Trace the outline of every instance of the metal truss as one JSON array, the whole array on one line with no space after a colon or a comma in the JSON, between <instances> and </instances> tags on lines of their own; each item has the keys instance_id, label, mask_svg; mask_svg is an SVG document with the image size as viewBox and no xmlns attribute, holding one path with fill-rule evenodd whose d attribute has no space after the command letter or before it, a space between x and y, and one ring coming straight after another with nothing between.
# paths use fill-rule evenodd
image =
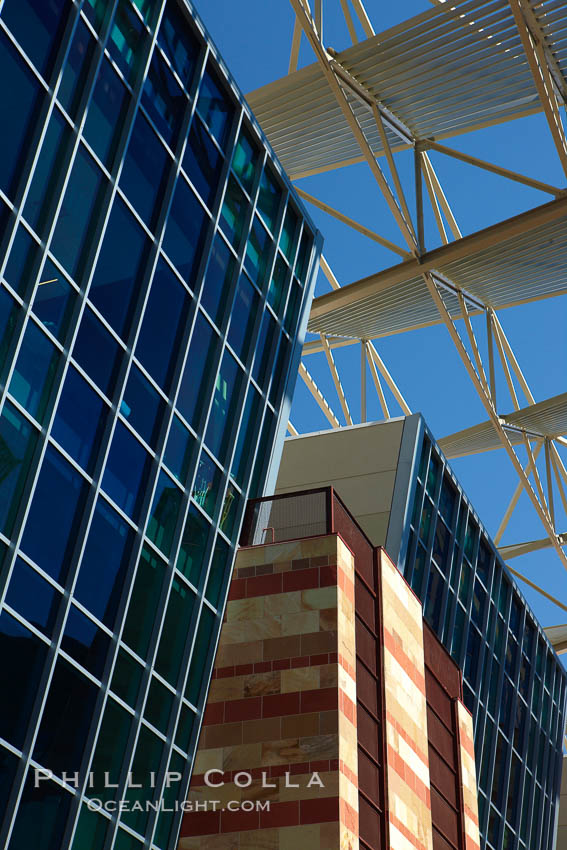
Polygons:
<instances>
[{"instance_id":1,"label":"metal truss","mask_svg":"<svg viewBox=\"0 0 567 850\"><path fill-rule=\"evenodd\" d=\"M305 343L300 375L333 429L354 423L354 414L349 405L350 375L341 375L333 352L350 345L360 346L360 421L366 421L369 371L384 419L392 415L385 386L404 415L412 411L377 350L375 337L436 323L444 324L489 420L446 440L457 439L472 452L502 446L517 473L518 482L494 540L500 543L522 492L526 493L546 533L544 538L500 547L506 560L550 546L567 569L566 536L557 527L567 528L567 472L559 450L567 444L567 393L563 428L563 400L537 404L498 316L497 309L567 291L567 275L526 289L525 296L517 301L487 297L460 281L459 263L477 258L479 251L498 253L500 244L523 232L538 234L543 226L567 226L567 190L456 150L438 140L543 110L563 171L567 177L567 140L559 109L566 104L567 79L543 4L520 0L499 0L498 9L482 0L467 3L467 17L459 12L459 1L430 0L438 8L416 18L406 66L425 49L435 54L435 38L447 40L447 50L471 63L494 64L494 81L486 94L497 117L477 117L474 84L462 99L471 116L462 119L451 111L459 83L439 77L439 99L429 111L447 118L449 129L426 133L415 129L425 122L419 113L413 121L411 103L399 111L388 102L389 88L399 97L406 92L395 80L407 78L410 91L415 84L400 59L391 83L380 88L380 67L368 67L370 49L364 53L364 42L376 35L362 0L340 0L340 7L353 47L339 53L325 46L323 0L289 0L295 16L289 64L290 77L251 94L249 101L293 180L359 162L365 162L401 233L399 245L298 187L297 192L304 200L396 255L401 264L367 279L342 288L324 257L320 266L333 292L314 301L309 329L317 336ZM432 151L550 195L559 206L549 206L464 238L430 156ZM421 321L401 321L400 327L379 331L369 316L381 294L391 294L405 281L425 287L429 298L427 317L414 308ZM334 412L305 365L306 360L324 354L342 414ZM413 149L416 209L412 217L396 163L397 152ZM319 109L323 142L309 128L309 97L299 98L304 86L326 104ZM443 248L428 252L424 236L426 216L435 222ZM305 38L315 54L316 65L297 72L301 38ZM379 44L387 57L388 38L403 52L404 24L389 30ZM352 312L360 319L358 329L339 327L334 317ZM567 606L513 568L513 574L565 610ZM283 137L287 121L300 135L292 145ZM277 116L282 103L289 104L290 118ZM514 414L502 415L505 403L512 405ZM359 307L368 298L368 312ZM403 291L396 305L403 306ZM289 433L298 433L290 422ZM437 320L430 314L434 304Z\"/></svg>"}]
</instances>

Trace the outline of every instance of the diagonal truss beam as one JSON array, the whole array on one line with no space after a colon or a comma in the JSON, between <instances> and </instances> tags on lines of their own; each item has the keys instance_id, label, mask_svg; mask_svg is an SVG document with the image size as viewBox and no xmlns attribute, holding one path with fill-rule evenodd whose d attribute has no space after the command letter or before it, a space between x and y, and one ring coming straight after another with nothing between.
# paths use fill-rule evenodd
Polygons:
<instances>
[{"instance_id":1,"label":"diagonal truss beam","mask_svg":"<svg viewBox=\"0 0 567 850\"><path fill-rule=\"evenodd\" d=\"M332 353L326 337L322 334L320 336L323 348L337 393L345 419L348 425L352 425L353 422L348 405Z\"/></svg>"},{"instance_id":2,"label":"diagonal truss beam","mask_svg":"<svg viewBox=\"0 0 567 850\"><path fill-rule=\"evenodd\" d=\"M340 427L340 422L336 416L312 377L302 362L300 362L299 369L299 373L311 393L327 419L333 428L337 428Z\"/></svg>"}]
</instances>

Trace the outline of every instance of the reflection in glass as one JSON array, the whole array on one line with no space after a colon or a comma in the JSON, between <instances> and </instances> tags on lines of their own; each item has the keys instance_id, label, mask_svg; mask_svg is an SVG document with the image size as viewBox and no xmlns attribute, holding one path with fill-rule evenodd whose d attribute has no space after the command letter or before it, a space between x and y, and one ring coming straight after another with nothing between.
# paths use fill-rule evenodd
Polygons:
<instances>
[{"instance_id":1,"label":"reflection in glass","mask_svg":"<svg viewBox=\"0 0 567 850\"><path fill-rule=\"evenodd\" d=\"M201 574L207 552L207 545L211 528L210 524L199 510L191 503L181 541L181 545L176 566L196 587L200 586Z\"/></svg>"},{"instance_id":2,"label":"reflection in glass","mask_svg":"<svg viewBox=\"0 0 567 850\"><path fill-rule=\"evenodd\" d=\"M80 375L71 364L67 372L57 407L57 411L52 430L52 436L87 472L91 472L99 447L109 408Z\"/></svg>"},{"instance_id":3,"label":"reflection in glass","mask_svg":"<svg viewBox=\"0 0 567 850\"><path fill-rule=\"evenodd\" d=\"M233 247L238 251L242 233L242 228L248 203L242 191L235 180L231 175L225 194L221 213L220 224L223 230Z\"/></svg>"},{"instance_id":4,"label":"reflection in glass","mask_svg":"<svg viewBox=\"0 0 567 850\"><path fill-rule=\"evenodd\" d=\"M22 559L18 557L15 564L6 596L6 603L27 619L30 623L49 637L52 635L58 610L61 594Z\"/></svg>"},{"instance_id":5,"label":"reflection in glass","mask_svg":"<svg viewBox=\"0 0 567 850\"><path fill-rule=\"evenodd\" d=\"M192 635L191 627L194 607L196 598L194 594L184 582L174 579L169 598L155 663L155 669L162 677L175 686L179 677L186 642Z\"/></svg>"},{"instance_id":6,"label":"reflection in glass","mask_svg":"<svg viewBox=\"0 0 567 850\"><path fill-rule=\"evenodd\" d=\"M196 503L206 511L212 519L215 515L221 477L221 471L206 453L202 451L197 470L192 492L192 496Z\"/></svg>"},{"instance_id":7,"label":"reflection in glass","mask_svg":"<svg viewBox=\"0 0 567 850\"><path fill-rule=\"evenodd\" d=\"M218 375L205 438L205 442L207 446L224 465L235 424L236 407L240 398L240 388L242 384L243 373L236 361L229 351L225 350Z\"/></svg>"},{"instance_id":8,"label":"reflection in glass","mask_svg":"<svg viewBox=\"0 0 567 850\"><path fill-rule=\"evenodd\" d=\"M230 306L229 295L236 263L234 256L218 232L213 242L208 265L201 294L201 303L209 315L220 329L224 329L224 321L228 316Z\"/></svg>"},{"instance_id":9,"label":"reflection in glass","mask_svg":"<svg viewBox=\"0 0 567 850\"><path fill-rule=\"evenodd\" d=\"M163 248L186 282L193 288L197 269L201 254L202 245L207 225L209 220L202 206L185 180L179 177L176 186L164 236Z\"/></svg>"},{"instance_id":10,"label":"reflection in glass","mask_svg":"<svg viewBox=\"0 0 567 850\"><path fill-rule=\"evenodd\" d=\"M262 216L272 233L276 230L275 229L280 202L282 192L277 181L267 164L261 178L257 205Z\"/></svg>"},{"instance_id":11,"label":"reflection in glass","mask_svg":"<svg viewBox=\"0 0 567 850\"><path fill-rule=\"evenodd\" d=\"M148 548L144 547L139 561L123 633L123 641L142 658L146 659L153 629L156 625L155 614L159 602L165 574L165 563Z\"/></svg>"},{"instance_id":12,"label":"reflection in glass","mask_svg":"<svg viewBox=\"0 0 567 850\"><path fill-rule=\"evenodd\" d=\"M61 641L61 648L98 679L102 678L111 638L77 608L72 604L68 614L63 635Z\"/></svg>"},{"instance_id":13,"label":"reflection in glass","mask_svg":"<svg viewBox=\"0 0 567 850\"><path fill-rule=\"evenodd\" d=\"M262 289L264 288L266 273L266 269L271 252L272 243L268 233L257 216L255 216L252 225L248 239L246 250L244 265L254 282Z\"/></svg>"},{"instance_id":14,"label":"reflection in glass","mask_svg":"<svg viewBox=\"0 0 567 850\"><path fill-rule=\"evenodd\" d=\"M224 93L222 86L211 67L209 63L202 79L196 108L214 137L221 147L225 148L234 108Z\"/></svg>"},{"instance_id":15,"label":"reflection in glass","mask_svg":"<svg viewBox=\"0 0 567 850\"><path fill-rule=\"evenodd\" d=\"M20 505L20 501L23 489L26 482L37 440L38 433L10 402L6 401L0 416L0 449L2 460L2 475L0 479L0 531L9 536L12 531L15 517Z\"/></svg>"},{"instance_id":16,"label":"reflection in glass","mask_svg":"<svg viewBox=\"0 0 567 850\"><path fill-rule=\"evenodd\" d=\"M160 429L162 424L165 402L155 389L148 381L136 365L132 364L120 409L121 414L127 419L129 423L151 447L155 448Z\"/></svg>"},{"instance_id":17,"label":"reflection in glass","mask_svg":"<svg viewBox=\"0 0 567 850\"><path fill-rule=\"evenodd\" d=\"M116 341L104 327L91 309L87 306L83 314L72 353L74 358L106 395L111 396L113 391L123 351Z\"/></svg>"},{"instance_id":18,"label":"reflection in glass","mask_svg":"<svg viewBox=\"0 0 567 850\"><path fill-rule=\"evenodd\" d=\"M168 0L158 34L158 42L169 59L173 68L188 89L199 51L199 46L188 27L186 19L175 2Z\"/></svg>"},{"instance_id":19,"label":"reflection in glass","mask_svg":"<svg viewBox=\"0 0 567 850\"><path fill-rule=\"evenodd\" d=\"M200 119L196 116L193 121L183 159L183 167L195 187L205 202L210 208L217 189L223 158L211 140Z\"/></svg>"},{"instance_id":20,"label":"reflection in glass","mask_svg":"<svg viewBox=\"0 0 567 850\"><path fill-rule=\"evenodd\" d=\"M146 532L147 537L168 557L170 554L175 533L183 496L182 492L162 470L159 476Z\"/></svg>"},{"instance_id":21,"label":"reflection in glass","mask_svg":"<svg viewBox=\"0 0 567 850\"><path fill-rule=\"evenodd\" d=\"M252 334L258 312L259 296L245 274L241 274L231 314L228 338L229 343L242 362L246 364L252 347L253 338Z\"/></svg>"},{"instance_id":22,"label":"reflection in glass","mask_svg":"<svg viewBox=\"0 0 567 850\"><path fill-rule=\"evenodd\" d=\"M156 216L159 212L159 204L156 208L157 199L161 197L171 161L170 157L141 111L138 111L128 146L120 179L120 186L144 221L151 229L155 223Z\"/></svg>"},{"instance_id":23,"label":"reflection in glass","mask_svg":"<svg viewBox=\"0 0 567 850\"><path fill-rule=\"evenodd\" d=\"M142 500L145 494L145 487L150 467L151 459L144 448L122 423L117 422L102 482L102 486L105 491L126 514L136 521L140 510Z\"/></svg>"},{"instance_id":24,"label":"reflection in glass","mask_svg":"<svg viewBox=\"0 0 567 850\"><path fill-rule=\"evenodd\" d=\"M177 404L179 411L193 427L198 428L206 411L203 402L209 398L208 390L214 381L219 338L201 312L197 316L193 330L188 354L179 389Z\"/></svg>"},{"instance_id":25,"label":"reflection in glass","mask_svg":"<svg viewBox=\"0 0 567 850\"><path fill-rule=\"evenodd\" d=\"M0 614L0 650L3 661L0 671L0 683L3 694L10 693L10 699L3 699L0 705L0 736L19 749L23 748L24 739L28 726L30 713L40 685L40 678L47 653L48 646L5 611Z\"/></svg>"},{"instance_id":26,"label":"reflection in glass","mask_svg":"<svg viewBox=\"0 0 567 850\"><path fill-rule=\"evenodd\" d=\"M153 56L148 75L145 81L141 102L161 134L171 149L175 150L180 129L188 103L186 96L160 55L156 51Z\"/></svg>"},{"instance_id":27,"label":"reflection in glass","mask_svg":"<svg viewBox=\"0 0 567 850\"><path fill-rule=\"evenodd\" d=\"M195 446L195 439L189 431L181 422L177 416L174 416L171 425L164 456L164 462L179 481L183 484L186 482L191 463L193 451Z\"/></svg>"},{"instance_id":28,"label":"reflection in glass","mask_svg":"<svg viewBox=\"0 0 567 850\"><path fill-rule=\"evenodd\" d=\"M39 282L35 292L32 309L43 325L60 341L64 340L75 304L76 292L67 282L62 274L48 258L41 273Z\"/></svg>"},{"instance_id":29,"label":"reflection in glass","mask_svg":"<svg viewBox=\"0 0 567 850\"><path fill-rule=\"evenodd\" d=\"M250 193L253 186L258 155L256 148L244 126L240 130L239 137L233 154L232 167L246 190Z\"/></svg>"}]
</instances>

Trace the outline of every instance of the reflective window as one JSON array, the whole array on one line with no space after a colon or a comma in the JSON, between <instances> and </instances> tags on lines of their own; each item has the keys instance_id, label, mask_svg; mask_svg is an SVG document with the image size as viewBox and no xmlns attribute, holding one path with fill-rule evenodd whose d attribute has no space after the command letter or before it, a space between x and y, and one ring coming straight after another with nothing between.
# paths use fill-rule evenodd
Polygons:
<instances>
[{"instance_id":1,"label":"reflective window","mask_svg":"<svg viewBox=\"0 0 567 850\"><path fill-rule=\"evenodd\" d=\"M166 680L175 685L179 677L187 637L192 635L191 625L196 597L184 582L174 579L171 590L155 662L155 669Z\"/></svg>"},{"instance_id":2,"label":"reflective window","mask_svg":"<svg viewBox=\"0 0 567 850\"><path fill-rule=\"evenodd\" d=\"M250 383L248 389L247 396L233 459L231 474L240 485L244 487L249 473L256 443L255 439L259 422L260 396Z\"/></svg>"},{"instance_id":3,"label":"reflective window","mask_svg":"<svg viewBox=\"0 0 567 850\"><path fill-rule=\"evenodd\" d=\"M295 273L302 284L305 284L310 260L313 239L306 228L305 226L301 238L301 240L296 265Z\"/></svg>"},{"instance_id":4,"label":"reflective window","mask_svg":"<svg viewBox=\"0 0 567 850\"><path fill-rule=\"evenodd\" d=\"M291 264L295 253L295 236L297 229L298 221L298 217L290 203L288 203L279 244L283 253Z\"/></svg>"},{"instance_id":5,"label":"reflective window","mask_svg":"<svg viewBox=\"0 0 567 850\"><path fill-rule=\"evenodd\" d=\"M46 238L51 224L55 206L59 198L62 183L66 174L68 160L71 150L72 134L70 129L58 109L54 108L52 112L31 183L24 206L24 216L42 238Z\"/></svg>"},{"instance_id":6,"label":"reflective window","mask_svg":"<svg viewBox=\"0 0 567 850\"><path fill-rule=\"evenodd\" d=\"M144 546L140 559L128 608L123 635L123 641L142 658L146 658L153 629L155 625L155 613L159 602L165 574L165 565L163 561Z\"/></svg>"},{"instance_id":7,"label":"reflective window","mask_svg":"<svg viewBox=\"0 0 567 850\"><path fill-rule=\"evenodd\" d=\"M280 337L278 351L275 360L272 383L270 387L269 398L270 402L275 406L279 400L284 390L285 384L285 374L287 367L291 344L283 334Z\"/></svg>"},{"instance_id":8,"label":"reflective window","mask_svg":"<svg viewBox=\"0 0 567 850\"><path fill-rule=\"evenodd\" d=\"M195 439L188 430L181 422L177 416L174 416L171 425L166 446L164 457L164 461L170 470L181 483L185 485L192 460L193 452L195 445Z\"/></svg>"},{"instance_id":9,"label":"reflective window","mask_svg":"<svg viewBox=\"0 0 567 850\"><path fill-rule=\"evenodd\" d=\"M88 680L64 659L59 657L56 663L34 749L33 757L57 774L78 771L84 756L85 741L93 716L98 690L97 686Z\"/></svg>"},{"instance_id":10,"label":"reflective window","mask_svg":"<svg viewBox=\"0 0 567 850\"><path fill-rule=\"evenodd\" d=\"M1 745L0 750L0 811L7 811L9 797L12 790L17 768L19 764L19 759Z\"/></svg>"},{"instance_id":11,"label":"reflective window","mask_svg":"<svg viewBox=\"0 0 567 850\"><path fill-rule=\"evenodd\" d=\"M85 804L82 804L80 814L72 845L71 846L72 850L102 850L108 827L109 821L100 814L89 810Z\"/></svg>"},{"instance_id":12,"label":"reflective window","mask_svg":"<svg viewBox=\"0 0 567 850\"><path fill-rule=\"evenodd\" d=\"M161 134L171 149L175 150L180 129L188 103L186 96L159 53L155 51L144 86L141 102Z\"/></svg>"},{"instance_id":13,"label":"reflective window","mask_svg":"<svg viewBox=\"0 0 567 850\"><path fill-rule=\"evenodd\" d=\"M192 655L188 679L185 693L185 697L196 706L203 683L203 677L202 672L205 667L205 662L213 644L214 638L213 630L215 622L215 616L206 606L202 606L200 619Z\"/></svg>"},{"instance_id":14,"label":"reflective window","mask_svg":"<svg viewBox=\"0 0 567 850\"><path fill-rule=\"evenodd\" d=\"M86 25L79 19L64 66L61 81L57 95L58 99L71 117L76 118L77 108L85 89L88 72L94 57L95 42Z\"/></svg>"},{"instance_id":15,"label":"reflective window","mask_svg":"<svg viewBox=\"0 0 567 850\"><path fill-rule=\"evenodd\" d=\"M106 703L90 770L93 776L93 787L89 792L90 796L104 800L114 799L118 790L104 785L118 784L129 739L133 717L113 700L109 697ZM105 773L108 773L109 783L104 781Z\"/></svg>"},{"instance_id":16,"label":"reflective window","mask_svg":"<svg viewBox=\"0 0 567 850\"><path fill-rule=\"evenodd\" d=\"M271 452L271 442L273 438L276 423L276 419L273 413L266 409L261 433L258 446L254 468L251 481L249 495L251 499L263 495L259 489L259 483L270 458Z\"/></svg>"},{"instance_id":17,"label":"reflective window","mask_svg":"<svg viewBox=\"0 0 567 850\"><path fill-rule=\"evenodd\" d=\"M143 667L127 652L122 648L120 648L115 663L111 684L111 688L117 696L133 707L135 707L142 679L143 671Z\"/></svg>"},{"instance_id":18,"label":"reflective window","mask_svg":"<svg viewBox=\"0 0 567 850\"><path fill-rule=\"evenodd\" d=\"M113 391L123 352L118 344L100 322L91 309L87 306L84 311L72 353L74 358L106 395L111 396Z\"/></svg>"},{"instance_id":19,"label":"reflective window","mask_svg":"<svg viewBox=\"0 0 567 850\"><path fill-rule=\"evenodd\" d=\"M28 141L33 130L33 125L37 120L37 116L41 89L33 74L25 67L23 62L4 35L0 33L0 79L10 81L10 85L2 85L0 92L0 110L2 115L10 117L10 132L0 133L0 188L12 198L16 180L21 176L21 160L29 150ZM12 9L17 14L18 0L12 0ZM21 17L22 25L25 26L25 17Z\"/></svg>"},{"instance_id":20,"label":"reflective window","mask_svg":"<svg viewBox=\"0 0 567 850\"><path fill-rule=\"evenodd\" d=\"M85 0L82 9L86 16L96 29L99 33L104 22L111 7L106 2L106 0Z\"/></svg>"},{"instance_id":21,"label":"reflective window","mask_svg":"<svg viewBox=\"0 0 567 850\"><path fill-rule=\"evenodd\" d=\"M2 457L2 474L0 478L0 528L8 537L12 532L15 516L20 506L21 495L30 469L31 462L37 441L37 432L11 403L6 400L0 418L0 442Z\"/></svg>"},{"instance_id":22,"label":"reflective window","mask_svg":"<svg viewBox=\"0 0 567 850\"><path fill-rule=\"evenodd\" d=\"M120 186L147 225L152 229L160 210L160 205L155 203L161 199L170 165L171 159L162 143L161 143L142 112L138 112L128 146L120 179Z\"/></svg>"},{"instance_id":23,"label":"reflective window","mask_svg":"<svg viewBox=\"0 0 567 850\"><path fill-rule=\"evenodd\" d=\"M147 537L169 558L183 498L182 492L162 470L159 476L153 503L146 531Z\"/></svg>"},{"instance_id":24,"label":"reflective window","mask_svg":"<svg viewBox=\"0 0 567 850\"><path fill-rule=\"evenodd\" d=\"M227 140L234 108L224 91L222 86L209 62L201 83L197 105L197 109L214 137L221 147L225 147Z\"/></svg>"},{"instance_id":25,"label":"reflective window","mask_svg":"<svg viewBox=\"0 0 567 850\"><path fill-rule=\"evenodd\" d=\"M171 814L175 809L176 800L178 792L175 788L172 782L168 788L166 784L163 790L162 797L164 804L158 817L156 830L153 841L161 847L167 847L173 823L173 815ZM181 777L185 773L187 761L177 753L172 752L167 772L171 775L179 774Z\"/></svg>"},{"instance_id":26,"label":"reflective window","mask_svg":"<svg viewBox=\"0 0 567 850\"><path fill-rule=\"evenodd\" d=\"M48 258L40 275L40 280L36 289L32 306L34 312L44 326L60 341L64 340L74 308L76 297L76 292L67 282L62 274Z\"/></svg>"},{"instance_id":27,"label":"reflective window","mask_svg":"<svg viewBox=\"0 0 567 850\"><path fill-rule=\"evenodd\" d=\"M234 533L236 529L236 520L239 514L240 507L243 498L230 480L228 483L220 518L220 527L223 532L229 539L234 540Z\"/></svg>"},{"instance_id":28,"label":"reflective window","mask_svg":"<svg viewBox=\"0 0 567 850\"><path fill-rule=\"evenodd\" d=\"M185 180L179 177L176 186L164 236L163 245L164 249L185 280L193 287L196 272L201 255L202 244L209 219L201 205Z\"/></svg>"},{"instance_id":29,"label":"reflective window","mask_svg":"<svg viewBox=\"0 0 567 850\"><path fill-rule=\"evenodd\" d=\"M175 738L175 745L186 752L188 752L193 726L196 718L194 712L186 706L182 705Z\"/></svg>"},{"instance_id":30,"label":"reflective window","mask_svg":"<svg viewBox=\"0 0 567 850\"><path fill-rule=\"evenodd\" d=\"M152 802L158 793L157 788L151 788L151 775L152 771L158 772L165 744L146 727L141 725L131 769L132 775L132 787L127 789L124 798L129 804L128 808L122 815L122 821L137 831L143 833L147 825L150 809L146 807L146 802ZM127 842L123 843L119 839L115 844L116 850L141 850L141 845L126 835ZM134 806L137 800L140 806Z\"/></svg>"},{"instance_id":31,"label":"reflective window","mask_svg":"<svg viewBox=\"0 0 567 850\"><path fill-rule=\"evenodd\" d=\"M241 238L243 224L246 217L248 202L244 194L238 185L237 181L231 176L228 181L221 213L220 225L233 247L238 250Z\"/></svg>"},{"instance_id":32,"label":"reflective window","mask_svg":"<svg viewBox=\"0 0 567 850\"><path fill-rule=\"evenodd\" d=\"M111 168L121 130L124 125L123 121L129 97L127 90L107 60L103 57L98 73L97 79L90 103L84 128L84 135L87 141L106 166Z\"/></svg>"},{"instance_id":33,"label":"reflective window","mask_svg":"<svg viewBox=\"0 0 567 850\"><path fill-rule=\"evenodd\" d=\"M136 347L136 356L158 384L167 392L170 387L172 374L181 346L181 340L187 323L192 302L191 296L177 279L164 260L160 258L155 272Z\"/></svg>"},{"instance_id":34,"label":"reflective window","mask_svg":"<svg viewBox=\"0 0 567 850\"><path fill-rule=\"evenodd\" d=\"M210 568L205 594L206 598L213 606L218 607L219 603L223 597L223 591L228 581L229 576L229 572L228 568L230 551L228 545L219 535L216 541Z\"/></svg>"},{"instance_id":35,"label":"reflective window","mask_svg":"<svg viewBox=\"0 0 567 850\"><path fill-rule=\"evenodd\" d=\"M47 3L43 0L6 0L2 9L2 18L34 64L46 79L48 78L55 56L60 45L63 32L71 7L71 0L51 0Z\"/></svg>"},{"instance_id":36,"label":"reflective window","mask_svg":"<svg viewBox=\"0 0 567 850\"><path fill-rule=\"evenodd\" d=\"M97 678L101 679L103 673L110 644L110 637L94 624L95 623L72 604L69 611L63 635L61 641L61 648Z\"/></svg>"},{"instance_id":37,"label":"reflective window","mask_svg":"<svg viewBox=\"0 0 567 850\"><path fill-rule=\"evenodd\" d=\"M177 3L168 0L158 34L158 42L170 61L173 68L188 89L199 52L199 45L190 30L187 18L182 13Z\"/></svg>"},{"instance_id":38,"label":"reflective window","mask_svg":"<svg viewBox=\"0 0 567 850\"><path fill-rule=\"evenodd\" d=\"M264 288L266 273L266 269L271 252L272 242L266 230L257 216L255 216L252 225L247 244L244 265L254 282L258 284L260 288Z\"/></svg>"},{"instance_id":39,"label":"reflective window","mask_svg":"<svg viewBox=\"0 0 567 850\"><path fill-rule=\"evenodd\" d=\"M151 447L155 448L156 443L162 423L165 404L161 397L144 376L136 365L132 364L123 399L120 407L120 411L130 424Z\"/></svg>"},{"instance_id":40,"label":"reflective window","mask_svg":"<svg viewBox=\"0 0 567 850\"><path fill-rule=\"evenodd\" d=\"M11 247L8 261L4 273L4 277L13 288L21 295L25 297L35 280L36 268L36 261L39 255L39 246L21 224L16 231L16 235Z\"/></svg>"},{"instance_id":41,"label":"reflective window","mask_svg":"<svg viewBox=\"0 0 567 850\"><path fill-rule=\"evenodd\" d=\"M13 336L17 325L19 313L21 309L15 300L2 285L0 287L0 380L2 377L2 373Z\"/></svg>"},{"instance_id":42,"label":"reflective window","mask_svg":"<svg viewBox=\"0 0 567 850\"><path fill-rule=\"evenodd\" d=\"M60 583L64 583L69 569L73 549L76 542L77 526L81 519L83 502L87 487L83 478L52 446L48 446L44 458L28 516L21 545L23 550L44 570Z\"/></svg>"},{"instance_id":43,"label":"reflective window","mask_svg":"<svg viewBox=\"0 0 567 850\"><path fill-rule=\"evenodd\" d=\"M290 334L294 334L296 328L301 300L301 290L295 278L292 281L291 289L286 310L284 322L284 327Z\"/></svg>"},{"instance_id":44,"label":"reflective window","mask_svg":"<svg viewBox=\"0 0 567 850\"><path fill-rule=\"evenodd\" d=\"M184 529L176 568L182 572L196 587L200 586L201 574L207 552L207 545L211 528L210 524L203 515L194 505L190 505L189 511Z\"/></svg>"},{"instance_id":45,"label":"reflective window","mask_svg":"<svg viewBox=\"0 0 567 850\"><path fill-rule=\"evenodd\" d=\"M278 183L269 166L267 164L261 178L257 206L265 222L273 233L275 230L282 192Z\"/></svg>"},{"instance_id":46,"label":"reflective window","mask_svg":"<svg viewBox=\"0 0 567 850\"><path fill-rule=\"evenodd\" d=\"M133 539L133 533L124 520L99 496L82 557L74 593L75 598L111 629L114 625L116 614L124 586Z\"/></svg>"},{"instance_id":47,"label":"reflective window","mask_svg":"<svg viewBox=\"0 0 567 850\"><path fill-rule=\"evenodd\" d=\"M215 322L219 328L224 329L224 321L227 317L230 305L229 296L236 263L233 255L221 236L217 234L214 239L211 250L201 295L201 302L207 312Z\"/></svg>"},{"instance_id":48,"label":"reflective window","mask_svg":"<svg viewBox=\"0 0 567 850\"><path fill-rule=\"evenodd\" d=\"M145 719L164 734L166 734L173 704L174 698L174 694L168 689L156 678L152 677L148 693L144 714Z\"/></svg>"},{"instance_id":49,"label":"reflective window","mask_svg":"<svg viewBox=\"0 0 567 850\"><path fill-rule=\"evenodd\" d=\"M133 80L141 66L145 57L144 41L146 40L146 33L128 0L119 0L107 45L107 49L114 60L129 81Z\"/></svg>"},{"instance_id":50,"label":"reflective window","mask_svg":"<svg viewBox=\"0 0 567 850\"><path fill-rule=\"evenodd\" d=\"M210 208L217 189L223 160L218 150L211 140L200 119L196 116L192 123L183 159L183 167L195 187Z\"/></svg>"},{"instance_id":51,"label":"reflective window","mask_svg":"<svg viewBox=\"0 0 567 850\"><path fill-rule=\"evenodd\" d=\"M240 389L242 384L243 372L229 351L225 349L217 380L205 438L206 445L224 465L235 423L236 407L240 397Z\"/></svg>"},{"instance_id":52,"label":"reflective window","mask_svg":"<svg viewBox=\"0 0 567 850\"><path fill-rule=\"evenodd\" d=\"M56 225L51 246L53 252L72 276L76 276L80 270L84 249L92 243L93 220L98 208L104 182L102 173L83 146L79 146Z\"/></svg>"},{"instance_id":53,"label":"reflective window","mask_svg":"<svg viewBox=\"0 0 567 850\"><path fill-rule=\"evenodd\" d=\"M109 408L80 375L73 366L69 365L57 407L57 411L52 430L52 436L87 472L91 472L100 443Z\"/></svg>"},{"instance_id":54,"label":"reflective window","mask_svg":"<svg viewBox=\"0 0 567 850\"><path fill-rule=\"evenodd\" d=\"M3 694L10 694L10 699L3 699L0 707L0 736L18 748L22 749L29 722L30 713L40 685L40 678L47 653L49 647L5 611L0 614L0 645L3 662L0 668L0 681Z\"/></svg>"},{"instance_id":55,"label":"reflective window","mask_svg":"<svg viewBox=\"0 0 567 850\"><path fill-rule=\"evenodd\" d=\"M245 274L241 274L231 314L228 338L229 343L242 362L246 364L252 347L253 331L259 308L259 296Z\"/></svg>"},{"instance_id":56,"label":"reflective window","mask_svg":"<svg viewBox=\"0 0 567 850\"><path fill-rule=\"evenodd\" d=\"M192 492L193 498L198 505L203 508L210 517L214 519L218 498L221 479L222 475L221 471L211 458L203 450L200 456Z\"/></svg>"},{"instance_id":57,"label":"reflective window","mask_svg":"<svg viewBox=\"0 0 567 850\"><path fill-rule=\"evenodd\" d=\"M51 781L40 782L36 788L34 771L30 767L25 783L9 845L9 850L25 850L32 847L40 847L46 850L58 850L62 847L64 831L72 799L71 794Z\"/></svg>"},{"instance_id":58,"label":"reflective window","mask_svg":"<svg viewBox=\"0 0 567 850\"><path fill-rule=\"evenodd\" d=\"M133 308L142 288L141 283L145 268L145 261L149 244L144 233L122 201L116 196L99 255L89 294L89 298L116 331L123 336L127 334Z\"/></svg>"},{"instance_id":59,"label":"reflective window","mask_svg":"<svg viewBox=\"0 0 567 850\"><path fill-rule=\"evenodd\" d=\"M232 167L246 190L251 193L254 182L258 157L259 157L257 149L245 127L243 125L240 131L238 140L233 154Z\"/></svg>"},{"instance_id":60,"label":"reflective window","mask_svg":"<svg viewBox=\"0 0 567 850\"><path fill-rule=\"evenodd\" d=\"M180 385L177 406L180 412L193 427L198 428L206 411L203 402L208 402L209 395L208 391L214 380L216 371L216 361L219 338L201 312L198 312L192 334L190 347Z\"/></svg>"},{"instance_id":61,"label":"reflective window","mask_svg":"<svg viewBox=\"0 0 567 850\"><path fill-rule=\"evenodd\" d=\"M277 339L278 331L276 323L267 309L264 314L261 327L255 354L255 358L253 368L253 377L263 389L269 380L269 369L274 353L275 343Z\"/></svg>"},{"instance_id":62,"label":"reflective window","mask_svg":"<svg viewBox=\"0 0 567 850\"><path fill-rule=\"evenodd\" d=\"M285 299L287 292L286 280L288 270L286 264L278 255L274 268L267 296L268 302L276 314L280 315L281 309L285 303Z\"/></svg>"},{"instance_id":63,"label":"reflective window","mask_svg":"<svg viewBox=\"0 0 567 850\"><path fill-rule=\"evenodd\" d=\"M145 449L123 424L117 422L101 486L123 511L136 521L140 510L142 500L144 496L151 460Z\"/></svg>"},{"instance_id":64,"label":"reflective window","mask_svg":"<svg viewBox=\"0 0 567 850\"><path fill-rule=\"evenodd\" d=\"M61 594L21 558L17 558L11 578L6 598L6 603L24 616L29 622L49 637L51 637L61 598Z\"/></svg>"}]
</instances>

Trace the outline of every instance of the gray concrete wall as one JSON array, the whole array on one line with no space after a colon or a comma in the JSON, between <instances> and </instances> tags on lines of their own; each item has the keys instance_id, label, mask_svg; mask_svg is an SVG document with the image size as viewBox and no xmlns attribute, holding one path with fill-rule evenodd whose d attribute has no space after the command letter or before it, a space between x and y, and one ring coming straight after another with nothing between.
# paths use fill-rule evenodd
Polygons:
<instances>
[{"instance_id":1,"label":"gray concrete wall","mask_svg":"<svg viewBox=\"0 0 567 850\"><path fill-rule=\"evenodd\" d=\"M371 423L287 438L285 442L275 492L282 493L332 485L363 529L375 545L385 545L405 417L384 422Z\"/></svg>"}]
</instances>

